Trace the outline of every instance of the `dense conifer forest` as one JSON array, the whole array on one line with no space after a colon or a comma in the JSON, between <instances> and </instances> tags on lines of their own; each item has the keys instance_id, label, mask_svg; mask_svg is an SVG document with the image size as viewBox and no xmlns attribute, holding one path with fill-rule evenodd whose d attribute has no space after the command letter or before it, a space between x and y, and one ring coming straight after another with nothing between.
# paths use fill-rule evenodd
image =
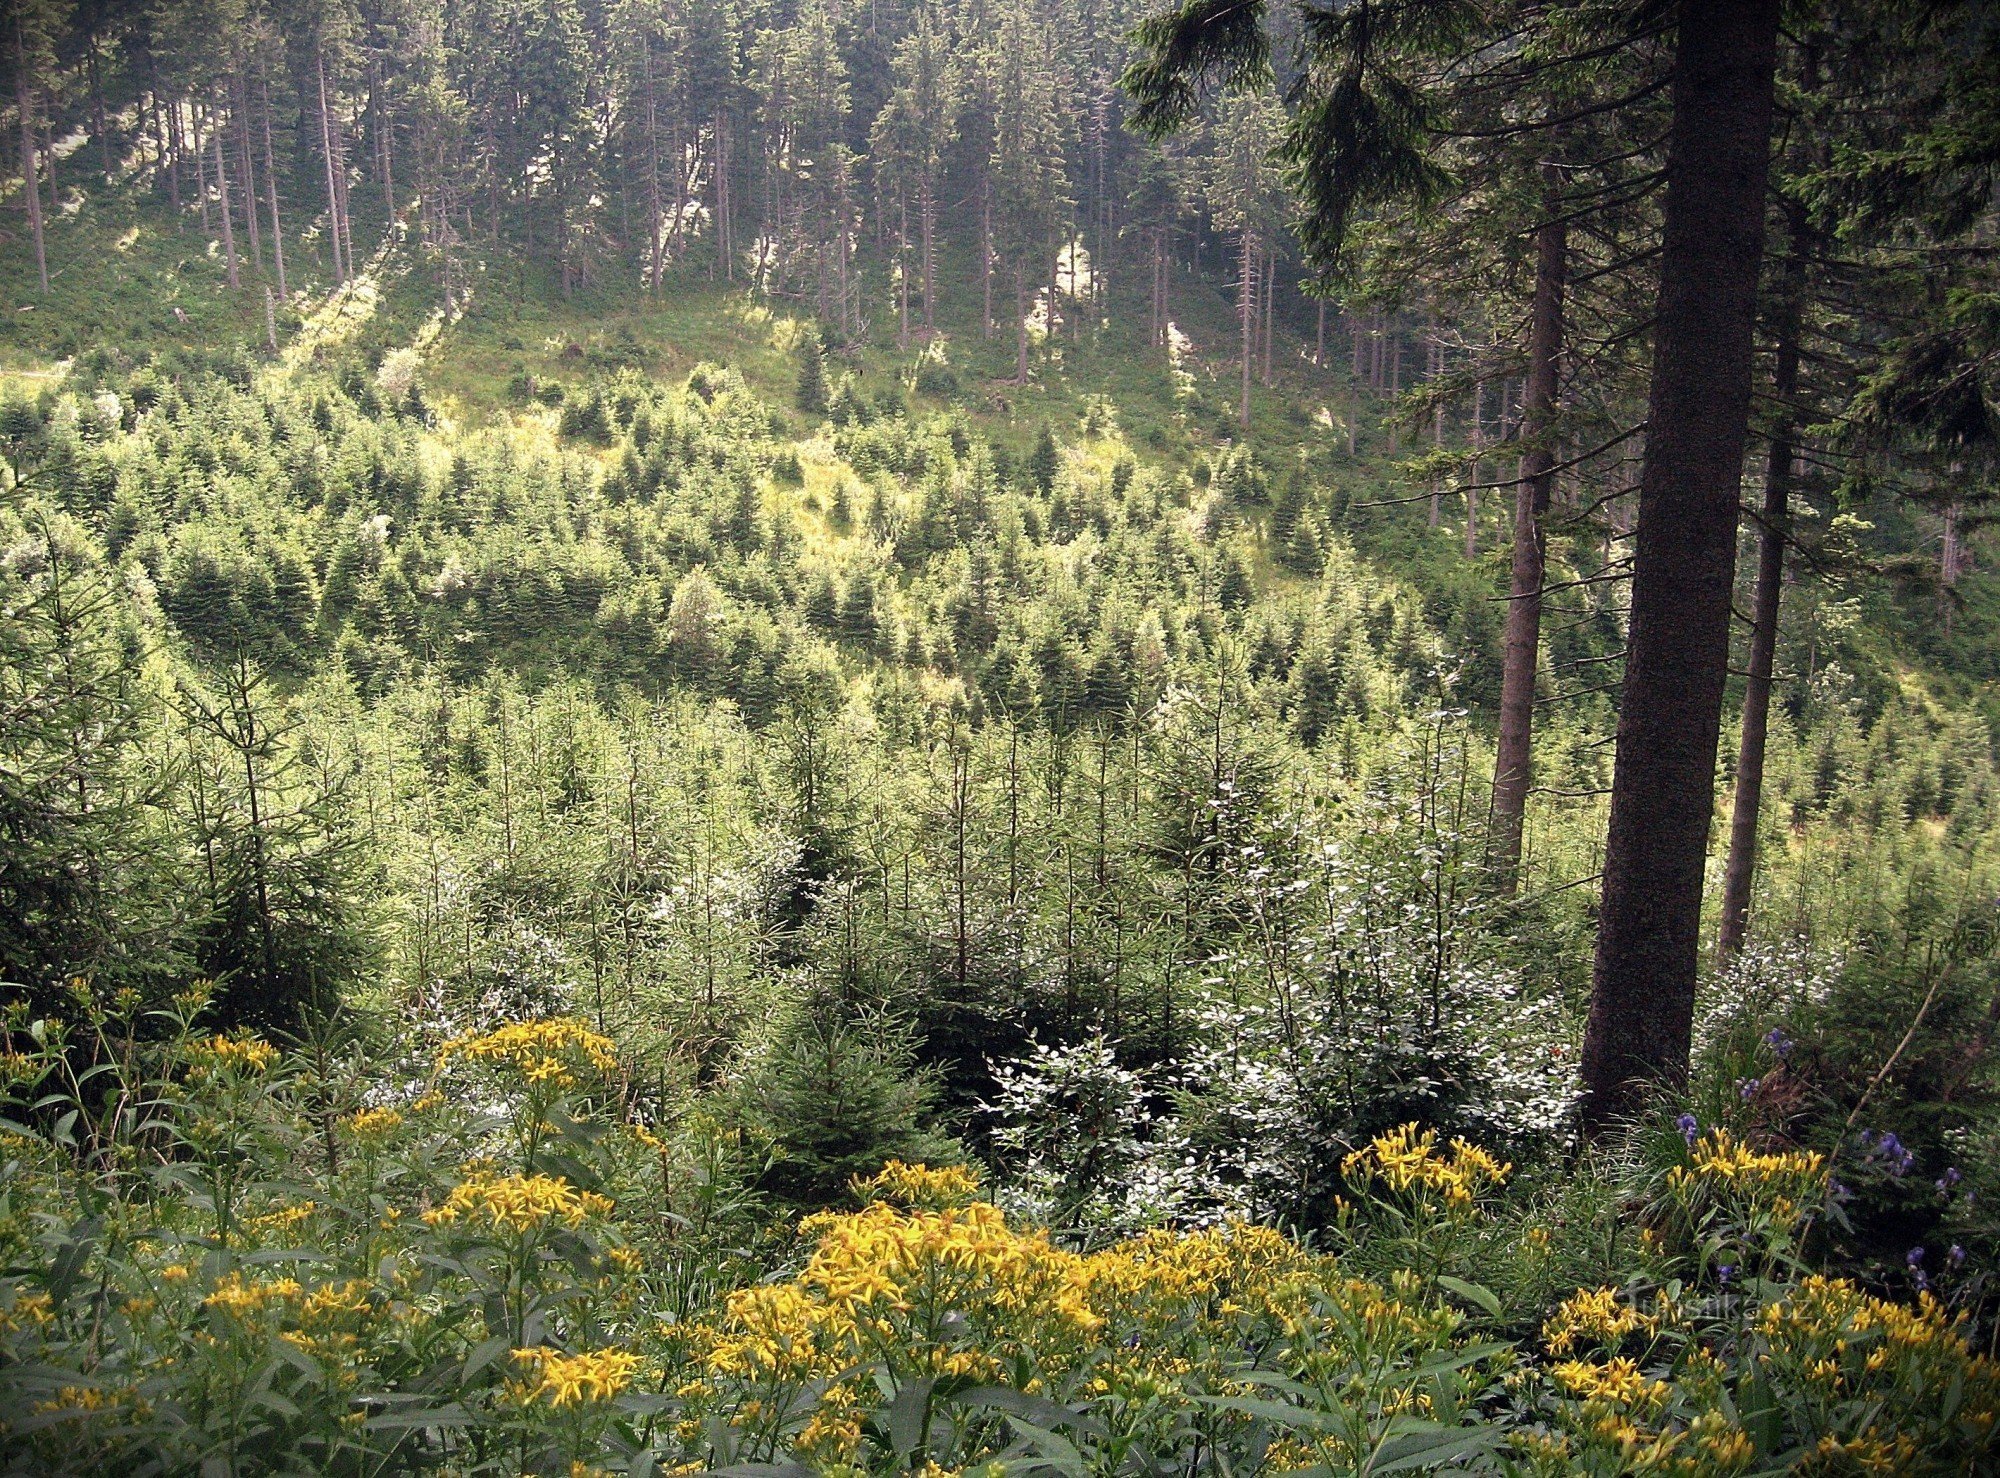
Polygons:
<instances>
[{"instance_id":1,"label":"dense conifer forest","mask_svg":"<svg viewBox=\"0 0 2000 1478\"><path fill-rule=\"evenodd\" d=\"M793 1475L1986 1474L2000 1461L2000 256L2000 17L1978 0L8 0L0 19L0 1471L24 1474Z\"/></svg>"}]
</instances>

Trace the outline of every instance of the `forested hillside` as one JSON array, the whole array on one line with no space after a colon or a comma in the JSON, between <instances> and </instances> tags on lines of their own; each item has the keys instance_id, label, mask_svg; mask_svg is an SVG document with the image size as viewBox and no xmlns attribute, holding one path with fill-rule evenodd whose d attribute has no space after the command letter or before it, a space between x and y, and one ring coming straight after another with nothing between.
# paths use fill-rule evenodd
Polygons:
<instances>
[{"instance_id":1,"label":"forested hillside","mask_svg":"<svg viewBox=\"0 0 2000 1478\"><path fill-rule=\"evenodd\" d=\"M1538 1473L1993 1472L2000 1413L2000 821L1994 240L2000 29L1979 3L1185 0L13 0L6 15L0 330L0 1454L20 1473Z\"/></svg>"}]
</instances>

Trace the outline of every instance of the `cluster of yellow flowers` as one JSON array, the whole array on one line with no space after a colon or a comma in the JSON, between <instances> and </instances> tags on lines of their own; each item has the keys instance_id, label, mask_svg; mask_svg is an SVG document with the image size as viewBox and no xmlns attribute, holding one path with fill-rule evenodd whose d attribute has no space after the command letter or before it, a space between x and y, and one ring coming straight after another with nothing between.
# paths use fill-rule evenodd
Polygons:
<instances>
[{"instance_id":1,"label":"cluster of yellow flowers","mask_svg":"<svg viewBox=\"0 0 2000 1478\"><path fill-rule=\"evenodd\" d=\"M295 1231L320 1209L312 1199L288 1206L282 1206L249 1218L245 1224L248 1229L265 1236L283 1236Z\"/></svg>"},{"instance_id":2,"label":"cluster of yellow flowers","mask_svg":"<svg viewBox=\"0 0 2000 1478\"><path fill-rule=\"evenodd\" d=\"M379 1142L405 1123L405 1114L393 1107L384 1106L361 1109L349 1115L346 1121L346 1128L356 1140L364 1145Z\"/></svg>"},{"instance_id":3,"label":"cluster of yellow flowers","mask_svg":"<svg viewBox=\"0 0 2000 1478\"><path fill-rule=\"evenodd\" d=\"M1834 1434L1824 1435L1800 1464L1800 1471L1808 1473L1848 1474L1852 1473L1890 1475L1906 1473L1912 1468L1920 1447L1909 1434L1899 1434L1892 1439L1885 1437L1872 1424L1861 1433L1844 1439Z\"/></svg>"},{"instance_id":4,"label":"cluster of yellow flowers","mask_svg":"<svg viewBox=\"0 0 2000 1478\"><path fill-rule=\"evenodd\" d=\"M817 1244L797 1277L733 1293L716 1325L691 1331L706 1378L685 1383L677 1393L695 1410L718 1410L746 1431L776 1422L794 1405L786 1389L830 1381L797 1441L799 1449L821 1462L847 1462L861 1440L866 1407L841 1379L855 1368L878 1360L895 1373L1006 1382L1031 1369L1028 1390L1083 1370L1086 1390L1127 1410L1177 1410L1189 1391L1228 1388L1227 1351L1240 1347L1243 1319L1267 1319L1301 1379L1348 1380L1361 1347L1392 1361L1413 1353L1412 1371L1455 1334L1457 1315L1421 1298L1421 1281L1412 1275L1394 1288L1337 1276L1333 1260L1306 1252L1272 1227L1231 1223L1190 1231L1155 1229L1088 1255L1055 1247L1045 1231L1016 1229L988 1202L930 1210L874 1203L858 1213L812 1216L801 1227ZM869 1189L915 1199L963 1196L975 1187L970 1177L903 1165L866 1184ZM1421 1378L1382 1398L1411 1414L1432 1414L1433 1398Z\"/></svg>"},{"instance_id":5,"label":"cluster of yellow flowers","mask_svg":"<svg viewBox=\"0 0 2000 1478\"><path fill-rule=\"evenodd\" d=\"M1754 1466L1757 1448L1745 1430L1719 1412L1703 1412L1684 1427L1653 1430L1600 1403L1585 1409L1593 1412L1584 1446L1610 1455L1619 1474L1657 1474L1680 1478L1711 1478L1716 1475L1746 1472ZM1579 1470L1570 1460L1560 1470L1566 1474Z\"/></svg>"},{"instance_id":6,"label":"cluster of yellow flowers","mask_svg":"<svg viewBox=\"0 0 2000 1478\"><path fill-rule=\"evenodd\" d=\"M1580 1290L1562 1303L1542 1327L1544 1345L1553 1354L1570 1354L1580 1341L1590 1341L1615 1352L1630 1334L1657 1335L1673 1311L1665 1293L1656 1294L1656 1310L1650 1314L1623 1300L1615 1289Z\"/></svg>"},{"instance_id":7,"label":"cluster of yellow flowers","mask_svg":"<svg viewBox=\"0 0 2000 1478\"><path fill-rule=\"evenodd\" d=\"M356 1279L322 1286L298 1300L297 1328L283 1332L280 1337L296 1348L322 1361L328 1370L341 1370L345 1362L361 1344L369 1322L378 1309L375 1286L367 1280Z\"/></svg>"},{"instance_id":8,"label":"cluster of yellow flowers","mask_svg":"<svg viewBox=\"0 0 2000 1478\"><path fill-rule=\"evenodd\" d=\"M1311 1261L1285 1235L1267 1226L1234 1222L1190 1232L1155 1228L1094 1254L1087 1260L1086 1272L1094 1306L1140 1318L1177 1318L1191 1301L1203 1301L1225 1317L1253 1307L1270 1307L1279 1301L1279 1291Z\"/></svg>"},{"instance_id":9,"label":"cluster of yellow flowers","mask_svg":"<svg viewBox=\"0 0 2000 1478\"><path fill-rule=\"evenodd\" d=\"M1671 1387L1665 1383L1649 1379L1641 1373L1636 1362L1625 1357L1615 1357L1605 1362L1567 1361L1553 1367L1553 1375L1570 1393L1580 1399L1621 1406L1656 1410L1664 1405L1671 1395Z\"/></svg>"},{"instance_id":10,"label":"cluster of yellow flowers","mask_svg":"<svg viewBox=\"0 0 2000 1478\"><path fill-rule=\"evenodd\" d=\"M1964 1316L1951 1320L1935 1297L1924 1292L1914 1307L1871 1296L1848 1280L1812 1274L1762 1311L1755 1328L1766 1346L1765 1363L1797 1370L1805 1381L1830 1397L1909 1386L1914 1391L1961 1388L1964 1417L1990 1434L2000 1416L2000 1363L1971 1351L1960 1329Z\"/></svg>"},{"instance_id":11,"label":"cluster of yellow flowers","mask_svg":"<svg viewBox=\"0 0 2000 1478\"><path fill-rule=\"evenodd\" d=\"M557 1408L571 1408L611 1401L629 1387L642 1364L641 1356L613 1347L569 1355L552 1348L540 1346L513 1350L514 1359L527 1368L524 1378L507 1383L508 1397L523 1408L539 1402Z\"/></svg>"},{"instance_id":12,"label":"cluster of yellow flowers","mask_svg":"<svg viewBox=\"0 0 2000 1478\"><path fill-rule=\"evenodd\" d=\"M561 1178L538 1175L499 1175L477 1171L453 1188L445 1203L423 1214L424 1223L433 1226L465 1224L524 1236L559 1223L574 1228L593 1216L609 1215L614 1203L597 1193L579 1190Z\"/></svg>"},{"instance_id":13,"label":"cluster of yellow flowers","mask_svg":"<svg viewBox=\"0 0 2000 1478\"><path fill-rule=\"evenodd\" d=\"M233 1035L216 1035L190 1043L187 1049L190 1082L201 1083L220 1076L255 1077L265 1074L279 1062L280 1052L275 1046L251 1034L241 1033Z\"/></svg>"},{"instance_id":14,"label":"cluster of yellow flowers","mask_svg":"<svg viewBox=\"0 0 2000 1478\"><path fill-rule=\"evenodd\" d=\"M1451 1139L1449 1156L1439 1153L1437 1132L1419 1129L1413 1122L1376 1137L1366 1146L1347 1155L1342 1163L1342 1175L1361 1185L1376 1180L1395 1193L1441 1193L1448 1207L1468 1210L1478 1196L1503 1186L1513 1167L1461 1138Z\"/></svg>"},{"instance_id":15,"label":"cluster of yellow flowers","mask_svg":"<svg viewBox=\"0 0 2000 1478\"><path fill-rule=\"evenodd\" d=\"M205 1307L222 1311L238 1321L247 1321L276 1306L282 1306L302 1296L305 1290L298 1281L289 1277L269 1280L248 1278L240 1271L232 1271L218 1280L203 1301Z\"/></svg>"},{"instance_id":16,"label":"cluster of yellow flowers","mask_svg":"<svg viewBox=\"0 0 2000 1478\"><path fill-rule=\"evenodd\" d=\"M1691 1148L1691 1165L1674 1167L1668 1174L1669 1189L1685 1200L1702 1193L1733 1194L1774 1209L1782 1219L1789 1219L1803 1208L1816 1207L1825 1195L1827 1168L1823 1155L1809 1151L1760 1152L1732 1136L1727 1129L1717 1129L1701 1136Z\"/></svg>"},{"instance_id":17,"label":"cluster of yellow flowers","mask_svg":"<svg viewBox=\"0 0 2000 1478\"><path fill-rule=\"evenodd\" d=\"M441 1075L455 1061L477 1063L518 1072L528 1084L566 1089L578 1086L580 1072L589 1071L606 1080L617 1076L618 1064L614 1043L572 1018L545 1018L506 1025L491 1032L451 1039L437 1052L436 1069Z\"/></svg>"},{"instance_id":18,"label":"cluster of yellow flowers","mask_svg":"<svg viewBox=\"0 0 2000 1478\"><path fill-rule=\"evenodd\" d=\"M35 1402L32 1409L38 1415L63 1415L76 1418L100 1416L130 1404L134 1419L142 1419L150 1413L150 1403L138 1398L132 1388L110 1388L99 1386L66 1385L58 1388L53 1397Z\"/></svg>"},{"instance_id":19,"label":"cluster of yellow flowers","mask_svg":"<svg viewBox=\"0 0 2000 1478\"><path fill-rule=\"evenodd\" d=\"M2000 1365L1969 1350L1956 1324L1929 1294L1912 1307L1873 1297L1846 1280L1811 1274L1759 1310L1751 1324L1758 1377L1802 1427L1792 1435L1810 1448L1801 1471L1903 1473L1923 1444L1910 1435L1928 1420L1946 1424L1938 1436L1954 1450L1974 1450L1993 1441L2000 1416ZM1580 1290L1543 1326L1544 1345L1554 1354L1566 1354L1585 1341L1604 1346L1609 1358L1563 1360L1549 1372L1575 1404L1566 1420L1571 1434L1560 1455L1528 1454L1551 1465L1536 1470L1570 1472L1577 1451L1592 1453L1622 1472L1702 1474L1744 1471L1756 1455L1749 1437L1726 1413L1727 1371L1721 1358L1700 1342L1685 1313L1662 1295L1651 1313L1622 1300L1612 1289ZM1634 1334L1660 1338L1677 1351L1671 1383L1646 1377L1635 1360L1617 1355L1618 1345ZM1897 1411L1899 1431L1884 1438L1870 1414ZM1859 1431L1838 1428L1857 1412L1868 1421ZM1796 1165L1778 1173L1810 1173L1812 1167Z\"/></svg>"},{"instance_id":20,"label":"cluster of yellow flowers","mask_svg":"<svg viewBox=\"0 0 2000 1478\"><path fill-rule=\"evenodd\" d=\"M1089 1305L1089 1272L1084 1258L1052 1246L1044 1232L1019 1233L987 1202L935 1211L907 1211L879 1203L855 1214L824 1214L807 1219L800 1230L819 1241L798 1278L733 1293L705 1356L712 1372L740 1376L834 1374L860 1359L878 1355L905 1369L914 1361L942 1368L956 1344L1018 1340L1030 1325L1061 1324L1073 1331L1090 1330L1102 1321Z\"/></svg>"},{"instance_id":21,"label":"cluster of yellow flowers","mask_svg":"<svg viewBox=\"0 0 2000 1478\"><path fill-rule=\"evenodd\" d=\"M981 1186L981 1177L976 1167L966 1166L931 1167L892 1159L873 1177L855 1179L853 1189L861 1200L929 1210L942 1210L965 1205L977 1199Z\"/></svg>"}]
</instances>

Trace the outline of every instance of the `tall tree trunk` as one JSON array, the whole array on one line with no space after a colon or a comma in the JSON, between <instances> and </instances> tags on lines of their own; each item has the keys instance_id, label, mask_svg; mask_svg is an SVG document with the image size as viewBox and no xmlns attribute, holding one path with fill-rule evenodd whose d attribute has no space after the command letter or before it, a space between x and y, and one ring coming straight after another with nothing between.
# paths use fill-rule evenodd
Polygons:
<instances>
[{"instance_id":1,"label":"tall tree trunk","mask_svg":"<svg viewBox=\"0 0 2000 1478\"><path fill-rule=\"evenodd\" d=\"M927 342L935 331L934 308L934 258L936 211L935 198L935 184L928 166L920 183L920 206L922 301L922 325Z\"/></svg>"},{"instance_id":2,"label":"tall tree trunk","mask_svg":"<svg viewBox=\"0 0 2000 1478\"><path fill-rule=\"evenodd\" d=\"M345 285L349 275L349 267L343 254L340 227L340 191L337 181L337 165L333 134L333 125L328 104L325 71L323 58L316 49L314 58L317 86L318 113L328 201L328 236L333 254L333 262L337 284Z\"/></svg>"},{"instance_id":3,"label":"tall tree trunk","mask_svg":"<svg viewBox=\"0 0 2000 1478\"><path fill-rule=\"evenodd\" d=\"M1719 961L1739 953L1746 935L1758 847L1758 830L1784 566L1785 538L1801 417L1797 401L1806 286L1809 220L1801 202L1786 200L1788 251L1776 315L1773 390L1778 407L1767 455L1764 492L1758 535L1758 566L1727 862L1717 949Z\"/></svg>"},{"instance_id":4,"label":"tall tree trunk","mask_svg":"<svg viewBox=\"0 0 2000 1478\"><path fill-rule=\"evenodd\" d=\"M1426 378L1434 380L1442 375L1443 355L1442 342L1432 330L1427 346ZM1435 529L1440 526L1443 488L1442 475L1434 476L1428 510L1428 528ZM1443 439L1444 421L1444 406L1439 402L1433 407L1433 451L1441 449Z\"/></svg>"},{"instance_id":5,"label":"tall tree trunk","mask_svg":"<svg viewBox=\"0 0 2000 1478\"><path fill-rule=\"evenodd\" d=\"M1518 885L1526 802L1532 779L1532 724L1539 651L1545 548L1544 517L1551 501L1554 468L1553 425L1558 407L1568 261L1566 229L1552 176L1543 203L1544 222L1537 233L1537 257L1524 396L1524 451L1515 492L1509 600L1506 617L1498 734L1488 839L1488 865L1499 893L1511 897Z\"/></svg>"},{"instance_id":6,"label":"tall tree trunk","mask_svg":"<svg viewBox=\"0 0 2000 1478\"><path fill-rule=\"evenodd\" d=\"M1403 337L1392 327L1385 348L1388 381L1387 392L1393 405L1400 395L1403 352ZM1400 445L1400 421L1393 410L1389 420L1390 443L1389 450L1391 457L1398 453Z\"/></svg>"},{"instance_id":7,"label":"tall tree trunk","mask_svg":"<svg viewBox=\"0 0 2000 1478\"><path fill-rule=\"evenodd\" d=\"M725 280L734 282L734 238L730 199L731 139L726 111L717 109L715 121L716 136L715 189L718 216L717 238L723 260Z\"/></svg>"},{"instance_id":8,"label":"tall tree trunk","mask_svg":"<svg viewBox=\"0 0 2000 1478\"><path fill-rule=\"evenodd\" d=\"M279 297L287 296L287 288L282 229L272 137L268 82L260 78L260 108L265 166L265 174L274 250L274 260Z\"/></svg>"},{"instance_id":9,"label":"tall tree trunk","mask_svg":"<svg viewBox=\"0 0 2000 1478\"><path fill-rule=\"evenodd\" d=\"M908 236L908 204L906 195L899 186L898 195L897 272L898 286L899 348L907 353L910 340Z\"/></svg>"},{"instance_id":10,"label":"tall tree trunk","mask_svg":"<svg viewBox=\"0 0 2000 1478\"><path fill-rule=\"evenodd\" d=\"M229 289L236 290L240 285L238 257L236 249L221 126L211 127L211 135L223 241L225 250L226 278Z\"/></svg>"},{"instance_id":11,"label":"tall tree trunk","mask_svg":"<svg viewBox=\"0 0 2000 1478\"><path fill-rule=\"evenodd\" d=\"M231 78L231 111L237 145L238 171L244 207L244 214L252 262L259 274L263 271L262 245L252 147L247 81L240 68Z\"/></svg>"},{"instance_id":12,"label":"tall tree trunk","mask_svg":"<svg viewBox=\"0 0 2000 1478\"><path fill-rule=\"evenodd\" d=\"M1028 346L1025 297L1025 276L1023 266L1017 262L1015 269L1015 317L1017 333L1017 367L1015 384L1026 385L1028 378Z\"/></svg>"},{"instance_id":13,"label":"tall tree trunk","mask_svg":"<svg viewBox=\"0 0 2000 1478\"><path fill-rule=\"evenodd\" d=\"M41 176L37 146L34 134L34 114L25 41L24 22L17 11L16 20L17 64L16 68L17 96L20 124L24 198L32 235L41 293L48 294L49 286L41 196Z\"/></svg>"},{"instance_id":14,"label":"tall tree trunk","mask_svg":"<svg viewBox=\"0 0 2000 1478\"><path fill-rule=\"evenodd\" d=\"M1756 301L1772 123L1779 0L1683 0L1679 13L1647 442L1641 477L1629 642L1620 716L1591 1004L1582 1061L1585 1127L1600 1128L1645 1106L1656 1082L1678 1083L1687 1072L1697 971L1704 871L1714 803L1715 763L1727 669L1737 524L1751 385Z\"/></svg>"},{"instance_id":15,"label":"tall tree trunk","mask_svg":"<svg viewBox=\"0 0 2000 1478\"><path fill-rule=\"evenodd\" d=\"M651 38L650 33L642 36L643 75L645 90L646 128L646 147L648 166L649 253L647 286L650 293L657 294L661 286L664 243L664 218L660 182L660 168L656 90L652 59ZM685 177L685 161L676 166Z\"/></svg>"},{"instance_id":16,"label":"tall tree trunk","mask_svg":"<svg viewBox=\"0 0 2000 1478\"><path fill-rule=\"evenodd\" d=\"M1240 386L1239 425L1247 430L1251 419L1251 381L1255 348L1257 265L1254 237L1247 227L1240 233L1239 295L1238 310L1240 333Z\"/></svg>"},{"instance_id":17,"label":"tall tree trunk","mask_svg":"<svg viewBox=\"0 0 2000 1478\"><path fill-rule=\"evenodd\" d=\"M1276 291L1277 255L1275 251L1267 254L1265 270L1262 309L1262 383L1267 390L1274 385L1273 373L1274 317Z\"/></svg>"},{"instance_id":18,"label":"tall tree trunk","mask_svg":"<svg viewBox=\"0 0 2000 1478\"><path fill-rule=\"evenodd\" d=\"M1468 559L1476 558L1478 548L1479 492L1478 485L1482 472L1482 456L1484 445L1484 380L1479 378L1476 382L1471 435L1473 452L1466 494L1465 554Z\"/></svg>"},{"instance_id":19,"label":"tall tree trunk","mask_svg":"<svg viewBox=\"0 0 2000 1478\"><path fill-rule=\"evenodd\" d=\"M166 177L170 202L174 211L176 231L180 228L180 206L178 182L177 161L169 128L166 104L156 65L152 68L151 105L152 120L159 154L159 162L155 177L156 189L160 176Z\"/></svg>"},{"instance_id":20,"label":"tall tree trunk","mask_svg":"<svg viewBox=\"0 0 2000 1478\"><path fill-rule=\"evenodd\" d=\"M189 151L194 159L197 197L200 208L203 236L207 237L213 228L210 205L205 154L201 137L201 106L191 99L188 104L189 120Z\"/></svg>"},{"instance_id":21,"label":"tall tree trunk","mask_svg":"<svg viewBox=\"0 0 2000 1478\"><path fill-rule=\"evenodd\" d=\"M331 117L332 137L335 153L337 190L339 202L338 217L343 258L351 274L356 270L352 238L349 170L346 158L345 125L338 111L338 92L336 84L331 98L335 106ZM360 126L358 116L355 122L355 131L358 139Z\"/></svg>"},{"instance_id":22,"label":"tall tree trunk","mask_svg":"<svg viewBox=\"0 0 2000 1478\"><path fill-rule=\"evenodd\" d=\"M991 212L991 193L990 172L982 166L980 183L981 199L981 249L983 312L983 336L990 339L994 334L993 297L993 275L994 257Z\"/></svg>"},{"instance_id":23,"label":"tall tree trunk","mask_svg":"<svg viewBox=\"0 0 2000 1478\"><path fill-rule=\"evenodd\" d=\"M101 168L106 184L110 183L114 173L110 136L105 108L98 51L98 39L94 30L87 35L86 57L88 82L91 100L93 131L99 146Z\"/></svg>"},{"instance_id":24,"label":"tall tree trunk","mask_svg":"<svg viewBox=\"0 0 2000 1478\"><path fill-rule=\"evenodd\" d=\"M178 99L168 99L161 91L155 66L156 111L162 138L162 158L168 181L170 203L174 213L177 232L182 229L181 215L183 207L181 187L182 164L180 142Z\"/></svg>"},{"instance_id":25,"label":"tall tree trunk","mask_svg":"<svg viewBox=\"0 0 2000 1478\"><path fill-rule=\"evenodd\" d=\"M395 124L391 86L385 77L380 84L380 117L378 123L380 158L387 228L393 230L397 213L394 168Z\"/></svg>"}]
</instances>

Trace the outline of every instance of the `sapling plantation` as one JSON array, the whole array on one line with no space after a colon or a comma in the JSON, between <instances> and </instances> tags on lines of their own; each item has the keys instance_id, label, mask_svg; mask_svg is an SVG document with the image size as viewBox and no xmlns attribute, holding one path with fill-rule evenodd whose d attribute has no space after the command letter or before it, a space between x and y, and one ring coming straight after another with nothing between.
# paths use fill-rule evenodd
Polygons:
<instances>
[{"instance_id":1,"label":"sapling plantation","mask_svg":"<svg viewBox=\"0 0 2000 1478\"><path fill-rule=\"evenodd\" d=\"M2000 1459L2000 582L1991 530L2000 475L2000 25L1975 0L541 0L12 0L0 46L0 1454L19 1474L1552 1474L1987 1473Z\"/></svg>"}]
</instances>

